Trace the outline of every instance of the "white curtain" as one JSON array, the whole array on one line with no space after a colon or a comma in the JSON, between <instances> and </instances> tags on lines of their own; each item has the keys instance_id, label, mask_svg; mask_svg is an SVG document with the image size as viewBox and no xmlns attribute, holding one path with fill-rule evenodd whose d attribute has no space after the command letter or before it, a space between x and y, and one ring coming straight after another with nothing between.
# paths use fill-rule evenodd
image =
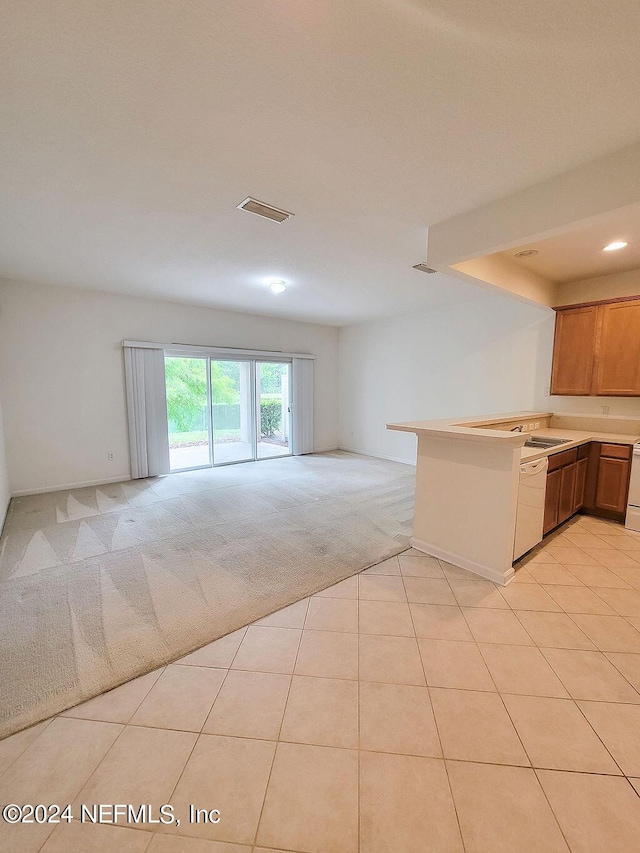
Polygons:
<instances>
[{"instance_id":1,"label":"white curtain","mask_svg":"<svg viewBox=\"0 0 640 853\"><path fill-rule=\"evenodd\" d=\"M169 454L167 420L164 354L163 349L135 347L124 346L126 388L131 462L131 477L135 479L169 473Z\"/></svg>"},{"instance_id":2,"label":"white curtain","mask_svg":"<svg viewBox=\"0 0 640 853\"><path fill-rule=\"evenodd\" d=\"M292 363L293 376L292 381L292 451L295 456L313 452L313 378L314 360L310 358L293 358Z\"/></svg>"}]
</instances>

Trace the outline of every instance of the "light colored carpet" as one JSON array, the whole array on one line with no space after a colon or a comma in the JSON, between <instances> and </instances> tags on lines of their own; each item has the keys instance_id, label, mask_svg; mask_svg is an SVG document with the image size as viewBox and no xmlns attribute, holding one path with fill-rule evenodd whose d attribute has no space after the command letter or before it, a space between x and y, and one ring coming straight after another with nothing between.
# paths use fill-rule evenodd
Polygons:
<instances>
[{"instance_id":1,"label":"light colored carpet","mask_svg":"<svg viewBox=\"0 0 640 853\"><path fill-rule=\"evenodd\" d=\"M408 548L413 513L414 471L413 467L337 451L172 475L168 477L13 499L0 546L0 736L7 735L175 659L223 635Z\"/></svg>"}]
</instances>

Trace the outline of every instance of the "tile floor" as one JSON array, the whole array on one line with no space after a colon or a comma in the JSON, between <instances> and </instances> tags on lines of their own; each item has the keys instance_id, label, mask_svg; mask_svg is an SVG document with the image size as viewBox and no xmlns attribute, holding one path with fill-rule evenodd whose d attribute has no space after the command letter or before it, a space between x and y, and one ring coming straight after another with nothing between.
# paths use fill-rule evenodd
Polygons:
<instances>
[{"instance_id":1,"label":"tile floor","mask_svg":"<svg viewBox=\"0 0 640 853\"><path fill-rule=\"evenodd\" d=\"M640 848L640 536L612 523L581 517L572 520L521 562L514 582L505 589L411 550L221 639L170 665L0 742L0 802L27 803L124 803L173 804L181 826L136 828L92 824L0 826L2 851L130 851L136 853L454 853L637 852ZM219 824L188 823L188 805L221 811Z\"/></svg>"}]
</instances>

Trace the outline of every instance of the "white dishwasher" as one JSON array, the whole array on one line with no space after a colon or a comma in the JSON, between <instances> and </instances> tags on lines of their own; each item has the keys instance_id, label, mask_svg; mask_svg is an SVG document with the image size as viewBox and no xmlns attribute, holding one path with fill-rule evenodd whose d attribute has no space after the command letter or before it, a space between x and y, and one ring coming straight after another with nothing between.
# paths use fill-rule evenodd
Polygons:
<instances>
[{"instance_id":1,"label":"white dishwasher","mask_svg":"<svg viewBox=\"0 0 640 853\"><path fill-rule=\"evenodd\" d=\"M545 457L534 461L521 463L520 468L516 523L514 542L514 561L519 558L542 540L548 459Z\"/></svg>"}]
</instances>

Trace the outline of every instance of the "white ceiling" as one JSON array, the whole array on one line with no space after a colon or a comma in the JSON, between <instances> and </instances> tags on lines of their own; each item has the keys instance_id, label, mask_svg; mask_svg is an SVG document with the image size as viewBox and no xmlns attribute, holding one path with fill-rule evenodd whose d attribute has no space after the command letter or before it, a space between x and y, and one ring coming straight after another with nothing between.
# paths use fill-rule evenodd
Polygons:
<instances>
[{"instance_id":1,"label":"white ceiling","mask_svg":"<svg viewBox=\"0 0 640 853\"><path fill-rule=\"evenodd\" d=\"M406 312L468 294L471 287L440 275L427 276L410 268L424 258L426 226L634 142L639 130L640 4L635 0L600 3L569 0L319 0L24 0L3 4L0 80L3 116L0 144L0 276L130 293L339 324ZM297 214L281 226L235 209L248 194ZM286 294L274 297L263 284L271 275L291 283Z\"/></svg>"},{"instance_id":2,"label":"white ceiling","mask_svg":"<svg viewBox=\"0 0 640 853\"><path fill-rule=\"evenodd\" d=\"M640 205L632 205L614 212L578 229L543 240L516 247L497 254L519 265L527 268L554 282L562 283L616 273L640 268ZM603 251L603 247L615 241L624 241L629 244L624 248L614 251ZM533 250L539 254L517 258L517 252Z\"/></svg>"}]
</instances>

